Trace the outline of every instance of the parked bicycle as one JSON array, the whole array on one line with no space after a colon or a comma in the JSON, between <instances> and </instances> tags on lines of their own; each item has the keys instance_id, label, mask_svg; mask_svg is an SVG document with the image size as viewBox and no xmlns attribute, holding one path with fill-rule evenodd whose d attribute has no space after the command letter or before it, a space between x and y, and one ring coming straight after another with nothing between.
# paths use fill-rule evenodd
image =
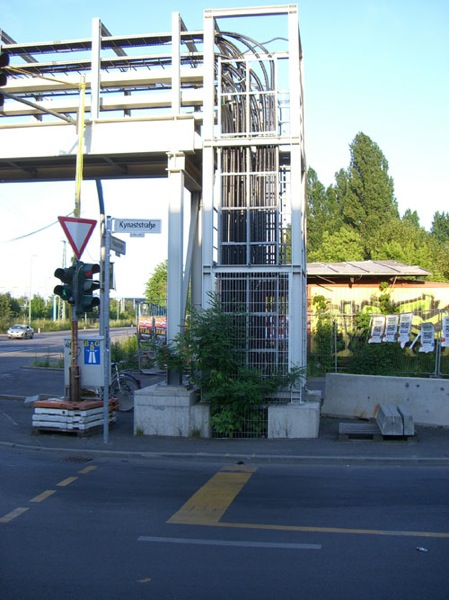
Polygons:
<instances>
[{"instance_id":1,"label":"parked bicycle","mask_svg":"<svg viewBox=\"0 0 449 600\"><path fill-rule=\"evenodd\" d=\"M129 373L124 371L120 371L117 363L113 362L111 365L111 376L110 393L111 397L117 398L119 402L119 406L118 410L122 412L131 412L134 408L134 393L136 390L141 388L141 381Z\"/></svg>"}]
</instances>

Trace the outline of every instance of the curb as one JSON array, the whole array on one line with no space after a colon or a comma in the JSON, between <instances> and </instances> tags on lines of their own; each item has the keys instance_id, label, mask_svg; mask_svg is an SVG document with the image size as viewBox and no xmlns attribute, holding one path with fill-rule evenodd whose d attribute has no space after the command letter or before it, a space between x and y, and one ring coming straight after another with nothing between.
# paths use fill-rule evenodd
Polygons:
<instances>
[{"instance_id":1,"label":"curb","mask_svg":"<svg viewBox=\"0 0 449 600\"><path fill-rule=\"evenodd\" d=\"M160 451L150 452L146 451L83 449L38 446L13 442L6 442L0 441L0 446L41 452L76 453L91 454L91 455L154 460L158 459L177 460L187 460L225 462L272 464L288 464L324 466L332 465L361 466L387 466L392 467L403 466L438 467L449 467L449 457L434 458L428 457L408 457L404 458L390 457L366 457L340 456L274 455L235 453L170 452Z\"/></svg>"}]
</instances>

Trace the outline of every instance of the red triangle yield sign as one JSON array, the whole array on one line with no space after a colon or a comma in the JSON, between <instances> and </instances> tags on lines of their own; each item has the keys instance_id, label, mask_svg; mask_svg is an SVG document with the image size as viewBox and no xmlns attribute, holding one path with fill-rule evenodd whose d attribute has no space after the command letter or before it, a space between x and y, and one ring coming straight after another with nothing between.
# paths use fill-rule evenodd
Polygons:
<instances>
[{"instance_id":1,"label":"red triangle yield sign","mask_svg":"<svg viewBox=\"0 0 449 600\"><path fill-rule=\"evenodd\" d=\"M75 254L79 260L85 248L96 225L97 221L89 219L85 219L70 217L57 217Z\"/></svg>"}]
</instances>

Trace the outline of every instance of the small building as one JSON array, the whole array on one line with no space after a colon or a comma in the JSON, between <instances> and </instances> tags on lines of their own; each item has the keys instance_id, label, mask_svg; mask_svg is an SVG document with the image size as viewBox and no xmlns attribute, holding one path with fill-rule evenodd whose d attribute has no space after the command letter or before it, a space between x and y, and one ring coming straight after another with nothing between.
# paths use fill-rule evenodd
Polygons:
<instances>
[{"instance_id":1,"label":"small building","mask_svg":"<svg viewBox=\"0 0 449 600\"><path fill-rule=\"evenodd\" d=\"M375 311L381 291L379 286L384 282L388 283L388 292L393 303L399 308L399 312L427 313L432 314L443 311L449 311L449 283L428 281L430 272L418 266L407 265L393 260L377 261L363 261L332 263L307 263L307 295L309 311L313 312L313 297L322 296L329 302L328 306L333 314L351 315L358 312L370 310Z\"/></svg>"}]
</instances>

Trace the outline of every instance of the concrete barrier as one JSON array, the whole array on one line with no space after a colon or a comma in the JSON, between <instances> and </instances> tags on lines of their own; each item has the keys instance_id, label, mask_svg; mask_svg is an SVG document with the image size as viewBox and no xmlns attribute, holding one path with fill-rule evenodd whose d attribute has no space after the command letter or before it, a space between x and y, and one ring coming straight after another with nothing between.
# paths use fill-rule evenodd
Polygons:
<instances>
[{"instance_id":1,"label":"concrete barrier","mask_svg":"<svg viewBox=\"0 0 449 600\"><path fill-rule=\"evenodd\" d=\"M321 415L346 418L364 418L375 419L380 404L388 404L401 405L409 412L415 424L431 425L449 427L449 379L427 378L394 377L363 375L328 373L326 377L325 396L321 411Z\"/></svg>"}]
</instances>

